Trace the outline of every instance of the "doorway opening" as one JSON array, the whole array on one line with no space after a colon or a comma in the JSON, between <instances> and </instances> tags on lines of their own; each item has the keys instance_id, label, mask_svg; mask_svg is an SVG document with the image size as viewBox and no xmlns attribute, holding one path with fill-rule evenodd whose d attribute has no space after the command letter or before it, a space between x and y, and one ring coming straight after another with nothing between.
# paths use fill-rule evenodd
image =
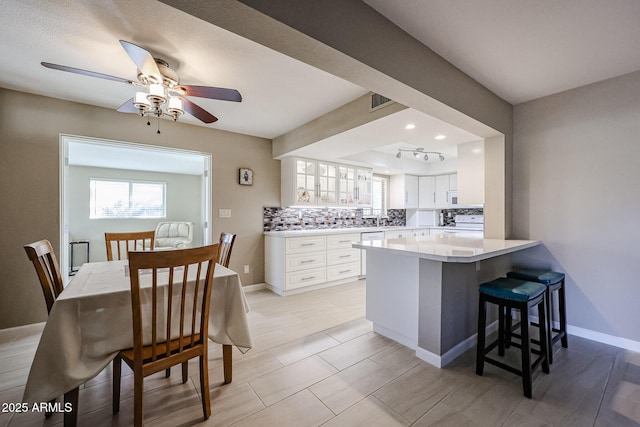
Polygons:
<instances>
[{"instance_id":1,"label":"doorway opening","mask_svg":"<svg viewBox=\"0 0 640 427\"><path fill-rule=\"evenodd\" d=\"M62 134L60 138L60 263L61 273L66 283L75 269L85 262L106 261L105 232L145 231L155 229L158 222L167 221L186 221L194 223L193 246L212 244L211 227L211 154L186 150ZM135 213L128 215L95 215L95 205L92 195L95 190L91 185L98 180L105 182L153 183L156 187L161 183L164 193L162 209L154 209L152 215ZM132 203L130 196L124 198L124 203ZM148 185L138 185L142 189Z\"/></svg>"}]
</instances>

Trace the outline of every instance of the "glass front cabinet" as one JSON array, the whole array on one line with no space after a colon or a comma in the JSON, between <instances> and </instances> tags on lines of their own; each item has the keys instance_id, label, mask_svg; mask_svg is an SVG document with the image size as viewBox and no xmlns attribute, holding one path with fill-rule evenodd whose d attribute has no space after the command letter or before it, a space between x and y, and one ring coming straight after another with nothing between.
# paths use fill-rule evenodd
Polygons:
<instances>
[{"instance_id":1,"label":"glass front cabinet","mask_svg":"<svg viewBox=\"0 0 640 427\"><path fill-rule=\"evenodd\" d=\"M371 206L372 182L372 170L370 169L316 160L293 157L289 157L281 160L281 206L323 206L364 207Z\"/></svg>"}]
</instances>

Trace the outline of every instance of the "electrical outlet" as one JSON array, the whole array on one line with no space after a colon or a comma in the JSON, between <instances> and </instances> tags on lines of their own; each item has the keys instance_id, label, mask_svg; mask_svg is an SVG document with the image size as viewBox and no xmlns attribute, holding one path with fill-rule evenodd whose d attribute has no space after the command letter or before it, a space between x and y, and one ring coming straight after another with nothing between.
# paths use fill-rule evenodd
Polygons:
<instances>
[{"instance_id":1,"label":"electrical outlet","mask_svg":"<svg viewBox=\"0 0 640 427\"><path fill-rule=\"evenodd\" d=\"M231 209L219 209L219 218L231 218Z\"/></svg>"},{"instance_id":2,"label":"electrical outlet","mask_svg":"<svg viewBox=\"0 0 640 427\"><path fill-rule=\"evenodd\" d=\"M244 265L244 274L249 274L250 272L250 266L248 265Z\"/></svg>"},{"instance_id":3,"label":"electrical outlet","mask_svg":"<svg viewBox=\"0 0 640 427\"><path fill-rule=\"evenodd\" d=\"M478 260L475 264L476 271L480 271L481 267L481 262L479 261Z\"/></svg>"}]
</instances>

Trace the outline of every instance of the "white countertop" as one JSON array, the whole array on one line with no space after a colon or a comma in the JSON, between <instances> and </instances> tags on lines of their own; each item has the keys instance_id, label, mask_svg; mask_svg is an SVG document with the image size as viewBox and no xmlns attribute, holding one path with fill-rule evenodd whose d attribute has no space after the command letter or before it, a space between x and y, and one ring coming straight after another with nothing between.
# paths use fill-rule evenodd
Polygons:
<instances>
[{"instance_id":1,"label":"white countertop","mask_svg":"<svg viewBox=\"0 0 640 427\"><path fill-rule=\"evenodd\" d=\"M426 229L463 230L478 231L482 231L475 228L456 227L436 226L383 226L379 227L362 227L344 228L322 229L289 230L263 232L264 236L283 237L290 237L312 235L335 234L344 234L368 232L390 231L403 230Z\"/></svg>"},{"instance_id":2,"label":"white countertop","mask_svg":"<svg viewBox=\"0 0 640 427\"><path fill-rule=\"evenodd\" d=\"M539 245L541 241L529 240L513 240L485 239L478 237L471 237L452 234L445 235L392 239L373 241L353 243L352 247L372 251L411 256L437 261L459 263L470 263L514 252Z\"/></svg>"}]
</instances>

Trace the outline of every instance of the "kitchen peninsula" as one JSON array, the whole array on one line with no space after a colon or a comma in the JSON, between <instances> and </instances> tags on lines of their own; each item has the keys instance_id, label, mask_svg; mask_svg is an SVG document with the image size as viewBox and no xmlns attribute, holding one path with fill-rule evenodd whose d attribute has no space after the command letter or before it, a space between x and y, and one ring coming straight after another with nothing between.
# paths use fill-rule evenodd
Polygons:
<instances>
[{"instance_id":1,"label":"kitchen peninsula","mask_svg":"<svg viewBox=\"0 0 640 427\"><path fill-rule=\"evenodd\" d=\"M373 322L374 331L416 350L416 356L438 367L443 367L474 345L477 326L478 285L504 275L511 269L511 253L539 245L540 241L522 240L503 240L454 235L437 235L421 237L392 239L354 243L352 247L366 250L367 283L366 302L366 317Z\"/></svg>"}]
</instances>

